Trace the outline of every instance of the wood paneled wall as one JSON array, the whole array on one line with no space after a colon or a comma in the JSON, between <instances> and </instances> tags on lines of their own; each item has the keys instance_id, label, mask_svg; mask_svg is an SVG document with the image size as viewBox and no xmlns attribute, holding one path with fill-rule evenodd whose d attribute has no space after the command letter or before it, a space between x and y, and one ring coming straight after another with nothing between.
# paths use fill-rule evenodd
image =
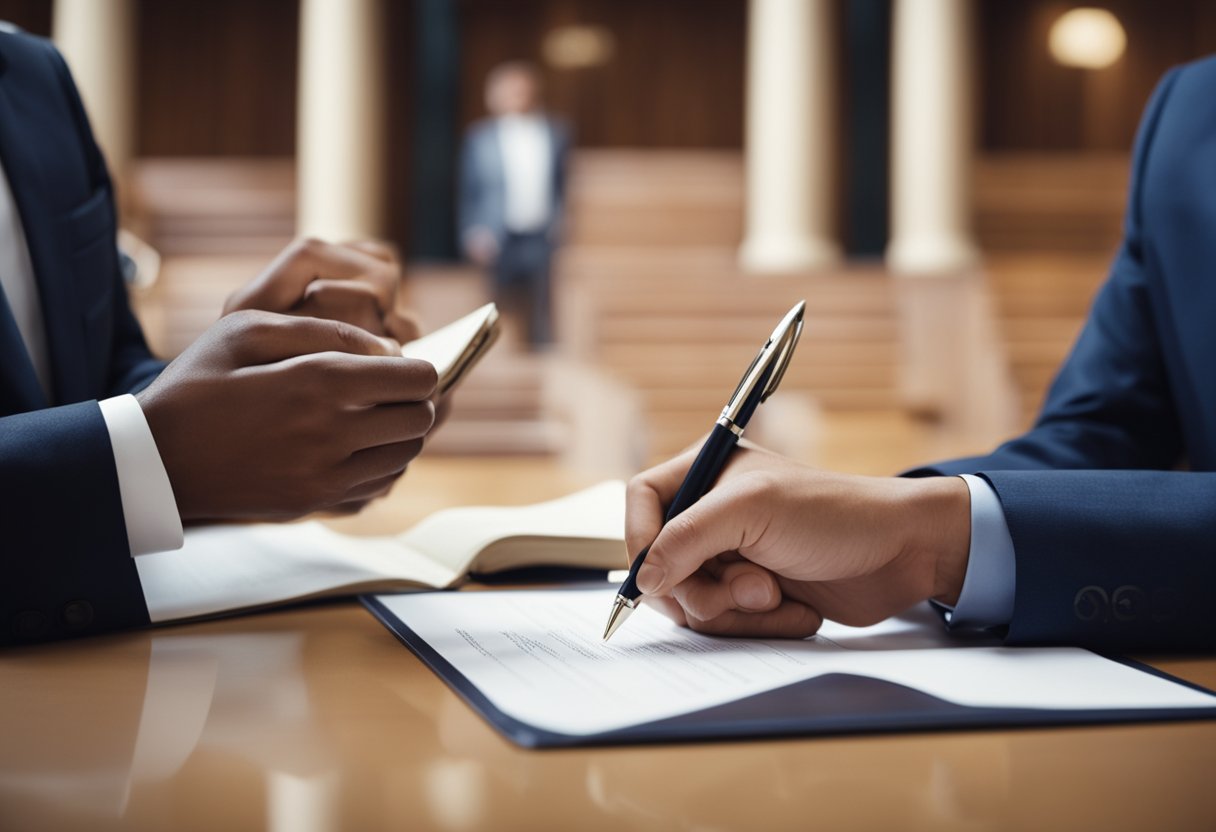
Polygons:
<instances>
[{"instance_id":1,"label":"wood paneled wall","mask_svg":"<svg viewBox=\"0 0 1216 832\"><path fill-rule=\"evenodd\" d=\"M138 0L136 13L137 41L137 94L140 117L137 134L137 154L147 156L288 156L294 153L295 133L298 23L298 0Z\"/></svg>"},{"instance_id":2,"label":"wood paneled wall","mask_svg":"<svg viewBox=\"0 0 1216 832\"><path fill-rule=\"evenodd\" d=\"M577 22L603 25L615 34L616 54L609 66L569 71L546 70L551 106L572 120L582 146L689 147L735 148L742 142L746 0L457 0L462 36L460 126L482 114L482 79L491 65L509 58L539 59L543 34L554 25ZM1065 0L976 0L980 147L987 151L1123 150L1130 145L1143 106L1159 76L1172 65L1216 50L1216 2L1209 0L1093 0L1119 16L1129 36L1125 57L1109 69L1092 73L1058 66L1047 53L1047 32L1053 19L1076 3ZM139 152L145 155L291 155L294 145L298 0L138 0ZM390 63L390 145L398 146L408 130L412 1L386 0ZM0 17L41 35L50 32L52 0L0 0Z\"/></svg>"},{"instance_id":3,"label":"wood paneled wall","mask_svg":"<svg viewBox=\"0 0 1216 832\"><path fill-rule=\"evenodd\" d=\"M26 31L45 36L49 36L51 30L52 12L52 0L0 0L0 19L12 23Z\"/></svg>"},{"instance_id":4,"label":"wood paneled wall","mask_svg":"<svg viewBox=\"0 0 1216 832\"><path fill-rule=\"evenodd\" d=\"M1162 74L1172 66L1216 51L1216 4L1210 0L1097 0L1083 4L1061 0L979 0L978 41L980 140L982 150L1007 151L1044 151L1129 150L1145 103ZM1079 4L1106 7L1119 18L1128 36L1125 55L1108 69L1091 71L1059 66L1049 54L1047 44L1050 26L1062 13Z\"/></svg>"},{"instance_id":5,"label":"wood paneled wall","mask_svg":"<svg viewBox=\"0 0 1216 832\"><path fill-rule=\"evenodd\" d=\"M462 46L461 121L465 124L483 114L483 79L492 66L507 59L528 59L540 64L543 35L554 26L577 23L602 25L614 35L615 52L610 64L570 71L544 68L549 106L572 122L580 146L681 147L738 148L742 145L745 38L747 2L740 0L460 0Z\"/></svg>"}]
</instances>

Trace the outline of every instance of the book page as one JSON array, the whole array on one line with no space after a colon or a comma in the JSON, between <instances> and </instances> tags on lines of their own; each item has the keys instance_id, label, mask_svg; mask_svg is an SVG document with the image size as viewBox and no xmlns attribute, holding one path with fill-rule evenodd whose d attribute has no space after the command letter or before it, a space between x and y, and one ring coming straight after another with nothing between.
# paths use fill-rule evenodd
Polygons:
<instances>
[{"instance_id":1,"label":"book page","mask_svg":"<svg viewBox=\"0 0 1216 832\"><path fill-rule=\"evenodd\" d=\"M577 736L596 734L702 710L829 673L853 674L891 681L958 704L979 707L1066 709L1211 708L1216 697L1075 648L944 647L948 638L926 629L924 622L897 618L864 630L828 623L820 636L801 641L711 638L677 626L643 604L607 644L600 639L616 588L599 591L577 590L459 593L424 593L376 598L503 712L539 729Z\"/></svg>"},{"instance_id":2,"label":"book page","mask_svg":"<svg viewBox=\"0 0 1216 832\"><path fill-rule=\"evenodd\" d=\"M620 568L626 565L624 538L625 483L619 481L608 481L576 493L547 502L524 506L498 507L462 507L436 512L396 538L405 546L423 553L454 572L463 573L469 568L476 554L492 543L511 538L524 538L515 549L515 563L476 564L483 571L541 562L554 565L581 565ZM619 547L594 550L607 554L602 563L588 563L578 556L578 539L594 539L619 543ZM528 551L532 542L526 538L569 538L572 556L564 558L553 550L557 542L544 544L546 556L540 559Z\"/></svg>"},{"instance_id":3,"label":"book page","mask_svg":"<svg viewBox=\"0 0 1216 832\"><path fill-rule=\"evenodd\" d=\"M453 571L432 561L393 538L355 538L334 531L315 521L296 524L224 525L187 529L183 549L134 557L152 623L164 622L314 597L411 586L444 587L457 578Z\"/></svg>"}]
</instances>

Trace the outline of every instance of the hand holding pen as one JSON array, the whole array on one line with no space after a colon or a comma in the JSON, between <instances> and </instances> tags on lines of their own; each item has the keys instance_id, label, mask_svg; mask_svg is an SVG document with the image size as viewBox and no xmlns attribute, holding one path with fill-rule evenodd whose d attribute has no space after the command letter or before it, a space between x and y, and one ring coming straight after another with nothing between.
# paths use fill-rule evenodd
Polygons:
<instances>
[{"instance_id":1,"label":"hand holding pen","mask_svg":"<svg viewBox=\"0 0 1216 832\"><path fill-rule=\"evenodd\" d=\"M801 301L790 310L774 330L746 371L697 456L667 511L665 522L669 522L699 500L714 484L730 457L757 407L775 391L785 373L802 330L806 302ZM637 575L645 561L648 550L642 550L634 560L628 576L616 596L603 636L606 641L624 622L641 601L642 593L637 584Z\"/></svg>"}]
</instances>

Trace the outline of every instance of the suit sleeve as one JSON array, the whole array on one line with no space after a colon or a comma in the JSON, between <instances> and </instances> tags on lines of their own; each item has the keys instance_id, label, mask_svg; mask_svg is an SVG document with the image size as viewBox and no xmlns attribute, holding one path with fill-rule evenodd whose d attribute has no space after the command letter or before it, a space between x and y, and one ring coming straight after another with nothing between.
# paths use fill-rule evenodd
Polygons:
<instances>
[{"instance_id":1,"label":"suit sleeve","mask_svg":"<svg viewBox=\"0 0 1216 832\"><path fill-rule=\"evenodd\" d=\"M1151 280L1160 279L1145 263L1140 194L1152 157L1154 132L1178 74L1165 77L1149 104L1138 135L1123 245L1077 342L1052 387L1034 428L986 456L944 462L909 473L916 475L979 473L998 494L1014 546L1016 566L1014 609L1006 640L1012 644L1073 643L1106 650L1212 650L1216 641L1216 473L1172 471L1184 455L1179 417L1167 374L1153 311Z\"/></svg>"},{"instance_id":2,"label":"suit sleeve","mask_svg":"<svg viewBox=\"0 0 1216 832\"><path fill-rule=\"evenodd\" d=\"M97 402L90 401L0 418L0 628L0 646L75 636L148 624L147 612L135 564L129 552L117 478L109 437Z\"/></svg>"},{"instance_id":3,"label":"suit sleeve","mask_svg":"<svg viewBox=\"0 0 1216 832\"><path fill-rule=\"evenodd\" d=\"M148 623L148 615L134 561L130 555L116 469L108 430L96 400L0 417L0 645L18 644L126 628ZM89 394L97 400L144 388L164 366L152 356L130 308L115 257L107 257L93 279L105 283L111 295L111 320L106 339L88 348L103 350L106 371ZM87 160L92 190L112 186L65 63L49 43L25 37L22 57L44 75L47 91L56 90L66 100L71 117L54 128L73 132ZM113 239L113 225L106 231Z\"/></svg>"}]
</instances>

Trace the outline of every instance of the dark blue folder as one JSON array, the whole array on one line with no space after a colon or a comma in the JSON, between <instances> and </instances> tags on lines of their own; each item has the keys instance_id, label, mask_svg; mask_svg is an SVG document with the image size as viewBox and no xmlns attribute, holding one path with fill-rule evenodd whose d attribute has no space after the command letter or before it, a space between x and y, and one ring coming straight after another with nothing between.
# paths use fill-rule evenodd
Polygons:
<instances>
[{"instance_id":1,"label":"dark blue folder","mask_svg":"<svg viewBox=\"0 0 1216 832\"><path fill-rule=\"evenodd\" d=\"M1117 658L1113 660L1213 696L1212 708L1161 708L1082 710L1058 710L974 707L961 705L885 680L849 674L828 674L689 714L593 735L570 735L541 729L505 714L435 650L372 595L359 599L375 616L481 716L508 739L523 747L542 748L670 742L690 742L885 732L903 732L1216 719L1216 693L1134 661Z\"/></svg>"}]
</instances>

